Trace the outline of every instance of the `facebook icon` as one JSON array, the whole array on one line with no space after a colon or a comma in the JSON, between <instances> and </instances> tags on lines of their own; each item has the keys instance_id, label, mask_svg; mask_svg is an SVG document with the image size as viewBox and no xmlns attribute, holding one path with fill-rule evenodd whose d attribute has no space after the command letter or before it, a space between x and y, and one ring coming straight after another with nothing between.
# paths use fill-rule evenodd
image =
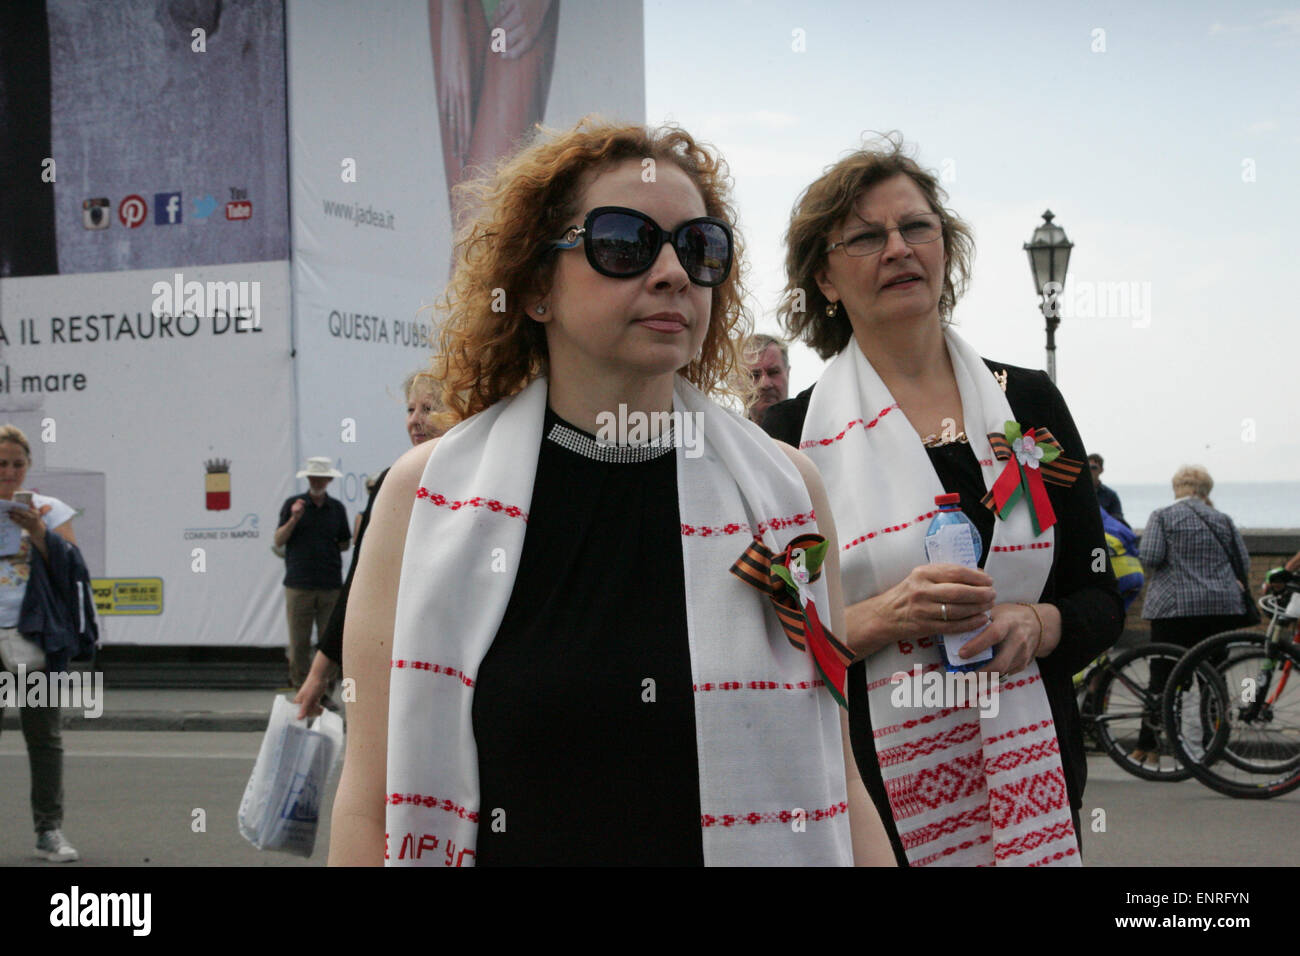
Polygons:
<instances>
[{"instance_id":1,"label":"facebook icon","mask_svg":"<svg viewBox=\"0 0 1300 956\"><path fill-rule=\"evenodd\" d=\"M155 194L155 225L161 225L176 224L182 222L182 205L180 192Z\"/></svg>"}]
</instances>

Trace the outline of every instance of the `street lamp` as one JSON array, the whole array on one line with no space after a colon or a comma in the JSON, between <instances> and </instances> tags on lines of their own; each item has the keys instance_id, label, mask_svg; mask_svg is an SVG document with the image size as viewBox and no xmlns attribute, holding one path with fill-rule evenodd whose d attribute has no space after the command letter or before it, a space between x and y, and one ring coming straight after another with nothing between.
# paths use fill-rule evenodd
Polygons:
<instances>
[{"instance_id":1,"label":"street lamp","mask_svg":"<svg viewBox=\"0 0 1300 956\"><path fill-rule=\"evenodd\" d=\"M1036 228L1030 242L1024 244L1023 248L1027 251L1037 292L1042 298L1040 305L1046 324L1047 346L1047 370L1052 382L1056 381L1054 333L1060 322L1058 297L1064 285L1072 244L1061 227L1053 224L1054 214L1048 209L1043 215L1044 223Z\"/></svg>"}]
</instances>

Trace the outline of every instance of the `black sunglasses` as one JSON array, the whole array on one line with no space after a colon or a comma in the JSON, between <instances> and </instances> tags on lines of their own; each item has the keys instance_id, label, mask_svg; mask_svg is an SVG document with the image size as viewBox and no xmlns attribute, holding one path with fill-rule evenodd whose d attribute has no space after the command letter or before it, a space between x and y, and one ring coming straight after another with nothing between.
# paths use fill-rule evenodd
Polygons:
<instances>
[{"instance_id":1,"label":"black sunglasses","mask_svg":"<svg viewBox=\"0 0 1300 956\"><path fill-rule=\"evenodd\" d=\"M732 265L733 239L731 228L727 223L712 217L695 218L683 223L670 233L645 214L629 208L608 206L593 209L586 216L583 225L569 227L563 238L551 241L555 248L564 250L577 248L580 241L584 244L587 260L598 273L615 278L627 278L639 275L650 269L665 243L671 243L683 268L692 282L703 287L716 287L725 281Z\"/></svg>"}]
</instances>

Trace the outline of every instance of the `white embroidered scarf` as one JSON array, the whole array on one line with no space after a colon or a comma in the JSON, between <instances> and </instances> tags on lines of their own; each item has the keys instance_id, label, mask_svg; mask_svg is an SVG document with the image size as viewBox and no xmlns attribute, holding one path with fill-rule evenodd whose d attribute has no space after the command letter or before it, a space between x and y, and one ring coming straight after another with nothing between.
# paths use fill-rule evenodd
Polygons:
<instances>
[{"instance_id":1,"label":"white embroidered scarf","mask_svg":"<svg viewBox=\"0 0 1300 956\"><path fill-rule=\"evenodd\" d=\"M676 448L688 629L694 692L704 856L707 865L849 865L851 855L838 707L815 676L811 658L791 647L767 598L728 571L755 535L777 552L795 535L816 531L806 486L792 463L758 427L721 408L679 376L675 386L674 410L693 415L704 453L696 458ZM548 384L543 379L460 424L443 437L429 458L409 523L398 594L391 675L387 770L387 865L471 865L480 819L491 820L491 808L481 807L471 708L477 671L503 620L522 550L543 429ZM813 586L812 597L828 608L824 575ZM492 570L496 548L504 549L505 573Z\"/></svg>"},{"instance_id":2,"label":"white embroidered scarf","mask_svg":"<svg viewBox=\"0 0 1300 956\"><path fill-rule=\"evenodd\" d=\"M939 637L899 642L872 655L866 662L869 704L877 754L899 834L911 865L1080 865L1055 728L1036 662L1001 684L997 717L981 717L978 707L924 707L893 704L891 677L898 671L912 677L914 665L943 674ZM944 489L917 434L857 344L853 341L828 364L812 395L800 445L823 474L837 528L846 606L871 597L897 584L925 559L924 536ZM1056 529L1035 537L1024 503L1005 520L997 520L985 571L993 578L998 602L1037 602L1050 572ZM986 436L1016 419L996 379L973 349L949 329L945 336L960 392L966 433L989 488L1000 472Z\"/></svg>"}]
</instances>

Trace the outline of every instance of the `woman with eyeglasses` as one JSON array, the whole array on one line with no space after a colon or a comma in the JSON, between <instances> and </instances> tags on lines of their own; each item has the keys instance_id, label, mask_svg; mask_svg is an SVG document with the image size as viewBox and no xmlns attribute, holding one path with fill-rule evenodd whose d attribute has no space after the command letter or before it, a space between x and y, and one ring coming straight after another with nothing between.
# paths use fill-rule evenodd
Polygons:
<instances>
[{"instance_id":1,"label":"woman with eyeglasses","mask_svg":"<svg viewBox=\"0 0 1300 956\"><path fill-rule=\"evenodd\" d=\"M565 133L543 136L464 192L477 215L462 231L434 370L455 428L397 460L377 500L346 626L345 672L357 680L345 763L333 817L331 863L421 865L834 864L892 861L883 829L852 767L843 717L808 648L829 646L840 623L834 532L819 482L805 460L708 397L728 393L744 328L740 262L723 163L681 130L583 124ZM776 581L783 606L752 582Z\"/></svg>"},{"instance_id":2,"label":"woman with eyeglasses","mask_svg":"<svg viewBox=\"0 0 1300 956\"><path fill-rule=\"evenodd\" d=\"M1120 636L1124 611L1109 567L1095 493L1081 471L1087 455L1063 398L1045 373L983 359L949 326L954 307L969 277L974 244L969 227L941 204L946 197L937 180L905 153L901 139L890 137L831 166L796 202L787 236L787 284L780 314L791 333L830 361L816 386L768 411L763 424L771 435L803 449L823 475L839 532L846 611L845 641L856 659L848 677L852 749L902 865L1068 865L1079 863L1078 815L1087 767L1070 677ZM978 567L927 559L927 532L943 494L959 494L961 509L980 532Z\"/></svg>"}]
</instances>

